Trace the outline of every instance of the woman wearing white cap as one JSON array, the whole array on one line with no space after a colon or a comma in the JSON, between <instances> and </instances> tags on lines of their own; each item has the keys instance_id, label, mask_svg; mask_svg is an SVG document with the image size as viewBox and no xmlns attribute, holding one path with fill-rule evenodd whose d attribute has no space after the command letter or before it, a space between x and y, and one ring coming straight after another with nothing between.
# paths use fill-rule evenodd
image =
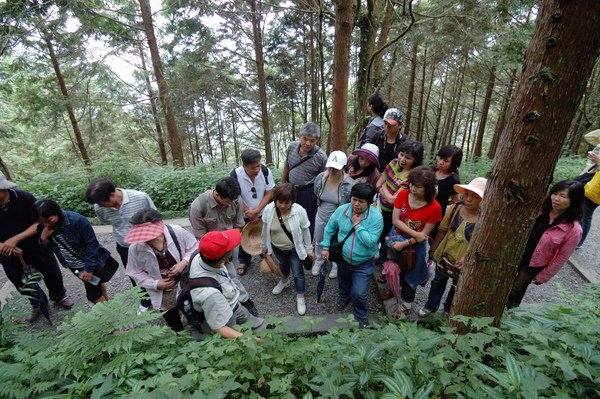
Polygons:
<instances>
[{"instance_id":1,"label":"woman wearing white cap","mask_svg":"<svg viewBox=\"0 0 600 399\"><path fill-rule=\"evenodd\" d=\"M356 184L355 180L348 176L343 169L347 163L347 156L341 151L333 151L329 156L326 165L326 170L318 175L315 180L314 191L317 198L318 207L315 222L314 238L316 259L311 270L312 276L317 276L324 262L321 256L321 252L322 248L320 244L323 239L324 229L329 219L335 210L340 206L349 202L351 189ZM329 278L337 278L337 264L332 263Z\"/></svg>"},{"instance_id":2,"label":"woman wearing white cap","mask_svg":"<svg viewBox=\"0 0 600 399\"><path fill-rule=\"evenodd\" d=\"M358 183L366 183L375 187L380 176L379 167L379 148L375 145L370 143L366 143L359 149L355 150L349 158L346 167L348 175Z\"/></svg>"},{"instance_id":3,"label":"woman wearing white cap","mask_svg":"<svg viewBox=\"0 0 600 399\"><path fill-rule=\"evenodd\" d=\"M130 220L132 227L124 239L126 243L130 244L126 274L132 278L136 283L146 289L155 310L166 311L163 316L167 324L175 331L181 331L183 327L176 303L177 288L179 277L188 265L192 254L197 249L197 240L191 233L177 225L166 225L162 220L162 215L157 210L148 208L138 211Z\"/></svg>"},{"instance_id":4,"label":"woman wearing white cap","mask_svg":"<svg viewBox=\"0 0 600 399\"><path fill-rule=\"evenodd\" d=\"M437 265L435 277L431 284L428 300L424 307L417 312L419 316L424 317L433 312L437 311L446 288L448 280L452 277L452 285L444 305L444 311L448 313L451 307L460 272L475 225L479 218L480 204L484 195L487 179L478 176L468 184L455 184L454 188L462 197L461 201L449 207L441 223L432 248L433 258Z\"/></svg>"}]
</instances>

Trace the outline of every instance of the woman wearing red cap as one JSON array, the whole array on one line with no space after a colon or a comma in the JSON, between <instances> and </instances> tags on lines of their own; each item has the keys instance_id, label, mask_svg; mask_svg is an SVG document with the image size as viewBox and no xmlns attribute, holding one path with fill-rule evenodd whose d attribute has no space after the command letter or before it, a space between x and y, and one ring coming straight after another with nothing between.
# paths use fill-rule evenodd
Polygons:
<instances>
[{"instance_id":1,"label":"woman wearing red cap","mask_svg":"<svg viewBox=\"0 0 600 399\"><path fill-rule=\"evenodd\" d=\"M145 209L136 213L131 220L132 228L125 237L125 243L132 244L129 248L129 257L125 273L147 290L154 310L167 311L163 316L167 324L175 331L180 331L184 328L179 315L176 301L178 278L188 265L190 257L197 247L197 241L193 235L179 226L173 225L165 225L162 220L162 216L156 209Z\"/></svg>"}]
</instances>

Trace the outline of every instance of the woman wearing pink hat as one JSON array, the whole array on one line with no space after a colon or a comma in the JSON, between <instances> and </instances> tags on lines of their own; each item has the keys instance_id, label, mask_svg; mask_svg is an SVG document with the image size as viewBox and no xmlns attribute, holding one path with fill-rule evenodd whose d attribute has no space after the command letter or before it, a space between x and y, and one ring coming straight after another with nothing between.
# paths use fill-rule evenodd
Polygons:
<instances>
[{"instance_id":1,"label":"woman wearing pink hat","mask_svg":"<svg viewBox=\"0 0 600 399\"><path fill-rule=\"evenodd\" d=\"M346 167L349 176L359 183L367 183L375 187L380 176L379 167L379 149L376 145L369 143L365 143L361 148L354 151L348 159Z\"/></svg>"},{"instance_id":2,"label":"woman wearing pink hat","mask_svg":"<svg viewBox=\"0 0 600 399\"><path fill-rule=\"evenodd\" d=\"M456 285L458 284L459 272L463 264L470 240L479 217L480 204L484 195L487 179L478 176L468 184L455 184L453 189L462 196L462 200L455 204L450 206L441 223L432 248L433 258L437 265L435 276L431 284L428 300L424 307L417 312L420 317L424 317L438 310L441 300L449 279L452 278L452 284L444 305L444 311L448 313L451 307Z\"/></svg>"},{"instance_id":3,"label":"woman wearing pink hat","mask_svg":"<svg viewBox=\"0 0 600 399\"><path fill-rule=\"evenodd\" d=\"M166 311L163 316L167 324L175 331L181 331L183 327L176 304L177 288L179 277L188 265L191 256L197 247L196 238L189 232L177 225L167 225L163 223L161 214L156 209L145 209L136 213L130 221L132 228L125 237L125 243L132 244L129 248L129 257L125 273L132 278L136 283L146 289L155 310Z\"/></svg>"}]
</instances>

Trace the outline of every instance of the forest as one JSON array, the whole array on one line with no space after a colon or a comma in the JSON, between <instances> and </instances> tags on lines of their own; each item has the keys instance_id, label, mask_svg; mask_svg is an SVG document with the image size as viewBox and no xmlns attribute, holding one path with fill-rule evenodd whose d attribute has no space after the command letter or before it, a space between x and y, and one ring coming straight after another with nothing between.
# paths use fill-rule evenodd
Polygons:
<instances>
[{"instance_id":1,"label":"forest","mask_svg":"<svg viewBox=\"0 0 600 399\"><path fill-rule=\"evenodd\" d=\"M0 162L2 171L16 180L26 180L38 174L77 169L119 160L129 165L190 167L205 164L214 168L237 165L242 149L253 146L263 152L266 163L281 168L286 148L304 121L316 121L324 132L320 145L326 149L351 150L368 119L366 97L379 90L390 106L399 108L406 114L405 133L422 141L429 156L444 144L452 143L462 147L467 161L494 157L503 132L540 5L533 1L498 0L466 1L389 0L343 1L307 0L294 2L250 0L197 1L71 1L67 2L19 0L1 2L0 77ZM600 123L600 68L595 65L562 145L561 155L581 155L588 149L581 136Z\"/></svg>"}]
</instances>

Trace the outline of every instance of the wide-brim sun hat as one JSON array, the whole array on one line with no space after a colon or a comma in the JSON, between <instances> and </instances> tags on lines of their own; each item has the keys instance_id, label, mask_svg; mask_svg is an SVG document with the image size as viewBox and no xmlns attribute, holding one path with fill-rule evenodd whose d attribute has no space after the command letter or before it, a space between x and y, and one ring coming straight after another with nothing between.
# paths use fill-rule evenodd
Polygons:
<instances>
[{"instance_id":1,"label":"wide-brim sun hat","mask_svg":"<svg viewBox=\"0 0 600 399\"><path fill-rule=\"evenodd\" d=\"M278 276L284 279L284 276L279 266L269 254L265 254L261 262L259 269L261 273L266 274L273 274Z\"/></svg>"},{"instance_id":2,"label":"wide-brim sun hat","mask_svg":"<svg viewBox=\"0 0 600 399\"><path fill-rule=\"evenodd\" d=\"M335 169L340 170L344 168L346 166L347 162L347 157L345 153L341 151L337 150L333 152L332 151L327 160L326 166L327 168L331 167Z\"/></svg>"},{"instance_id":3,"label":"wide-brim sun hat","mask_svg":"<svg viewBox=\"0 0 600 399\"><path fill-rule=\"evenodd\" d=\"M16 183L13 182L7 179L3 173L0 173L0 189L4 190L11 189L15 187L16 187Z\"/></svg>"},{"instance_id":4,"label":"wide-brim sun hat","mask_svg":"<svg viewBox=\"0 0 600 399\"><path fill-rule=\"evenodd\" d=\"M454 184L454 190L460 194L464 194L466 190L473 192L481 198L483 198L487 182L487 179L482 177L478 177L474 179L468 184Z\"/></svg>"},{"instance_id":5,"label":"wide-brim sun hat","mask_svg":"<svg viewBox=\"0 0 600 399\"><path fill-rule=\"evenodd\" d=\"M595 147L596 146L600 144L600 129L598 129L593 131L589 132L584 135L584 139L591 145Z\"/></svg>"},{"instance_id":6,"label":"wide-brim sun hat","mask_svg":"<svg viewBox=\"0 0 600 399\"><path fill-rule=\"evenodd\" d=\"M147 222L145 223L132 225L131 230L125 235L124 241L129 244L132 244L150 241L160 236L164 231L164 225L162 221L156 221L152 222Z\"/></svg>"},{"instance_id":7,"label":"wide-brim sun hat","mask_svg":"<svg viewBox=\"0 0 600 399\"><path fill-rule=\"evenodd\" d=\"M366 143L359 149L355 150L352 154L362 157L369 160L372 163L378 168L380 167L379 160L379 148L375 145L371 143Z\"/></svg>"},{"instance_id":8,"label":"wide-brim sun hat","mask_svg":"<svg viewBox=\"0 0 600 399\"><path fill-rule=\"evenodd\" d=\"M245 252L251 255L257 255L261 254L262 250L262 233L263 223L261 219L256 219L258 220L251 221L246 224L242 230L242 234L241 245Z\"/></svg>"}]
</instances>

